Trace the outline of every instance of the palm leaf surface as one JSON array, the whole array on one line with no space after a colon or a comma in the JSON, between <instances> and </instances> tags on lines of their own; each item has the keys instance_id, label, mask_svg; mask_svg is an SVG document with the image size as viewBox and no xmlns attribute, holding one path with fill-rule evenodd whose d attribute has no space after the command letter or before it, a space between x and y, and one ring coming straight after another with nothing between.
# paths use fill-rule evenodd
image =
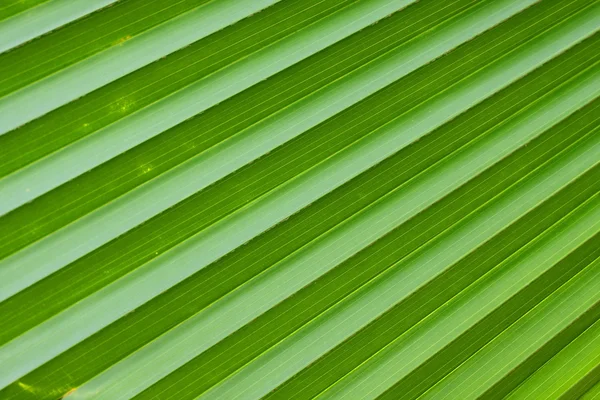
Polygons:
<instances>
[{"instance_id":1,"label":"palm leaf surface","mask_svg":"<svg viewBox=\"0 0 600 400\"><path fill-rule=\"evenodd\" d=\"M0 8L0 295L0 399L99 398L220 399L387 398L595 398L600 380L600 68L600 3L592 0L419 0L282 0L78 1L6 1Z\"/></svg>"}]
</instances>

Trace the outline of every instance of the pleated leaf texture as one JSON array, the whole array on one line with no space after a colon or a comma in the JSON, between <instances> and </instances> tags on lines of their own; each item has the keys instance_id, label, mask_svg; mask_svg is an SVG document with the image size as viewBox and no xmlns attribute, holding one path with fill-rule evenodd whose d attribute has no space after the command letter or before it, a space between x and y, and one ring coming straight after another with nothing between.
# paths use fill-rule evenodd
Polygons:
<instances>
[{"instance_id":1,"label":"pleated leaf texture","mask_svg":"<svg viewBox=\"0 0 600 400\"><path fill-rule=\"evenodd\" d=\"M282 399L600 399L600 0L3 0L0 4L0 399L208 399L225 400Z\"/></svg>"}]
</instances>

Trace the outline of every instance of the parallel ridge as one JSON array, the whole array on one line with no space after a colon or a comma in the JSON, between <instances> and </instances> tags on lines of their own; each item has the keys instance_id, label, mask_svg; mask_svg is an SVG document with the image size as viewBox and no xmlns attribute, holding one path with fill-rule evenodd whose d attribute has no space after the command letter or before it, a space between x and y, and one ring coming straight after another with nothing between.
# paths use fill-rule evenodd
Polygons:
<instances>
[{"instance_id":1,"label":"parallel ridge","mask_svg":"<svg viewBox=\"0 0 600 400\"><path fill-rule=\"evenodd\" d=\"M600 1L589 0L279 0L9 1L0 6L0 357L0 399L331 399L599 398L600 394L600 37Z\"/></svg>"}]
</instances>

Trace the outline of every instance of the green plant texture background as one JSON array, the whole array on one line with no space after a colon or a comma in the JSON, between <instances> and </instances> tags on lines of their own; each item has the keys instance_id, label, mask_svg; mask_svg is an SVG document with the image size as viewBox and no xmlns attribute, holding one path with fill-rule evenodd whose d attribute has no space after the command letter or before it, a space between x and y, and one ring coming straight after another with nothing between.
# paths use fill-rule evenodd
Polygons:
<instances>
[{"instance_id":1,"label":"green plant texture background","mask_svg":"<svg viewBox=\"0 0 600 400\"><path fill-rule=\"evenodd\" d=\"M600 0L1 0L0 5L0 400L104 399L300 400L307 399L600 399Z\"/></svg>"}]
</instances>

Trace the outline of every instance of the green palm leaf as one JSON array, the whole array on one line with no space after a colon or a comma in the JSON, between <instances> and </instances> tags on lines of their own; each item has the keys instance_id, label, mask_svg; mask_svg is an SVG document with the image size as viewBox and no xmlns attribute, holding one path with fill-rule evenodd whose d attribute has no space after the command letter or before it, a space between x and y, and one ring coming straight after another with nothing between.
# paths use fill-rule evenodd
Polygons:
<instances>
[{"instance_id":1,"label":"green palm leaf","mask_svg":"<svg viewBox=\"0 0 600 400\"><path fill-rule=\"evenodd\" d=\"M551 399L597 398L600 390L600 2L593 0L6 0L0 7L0 399L9 399L415 399Z\"/></svg>"}]
</instances>

